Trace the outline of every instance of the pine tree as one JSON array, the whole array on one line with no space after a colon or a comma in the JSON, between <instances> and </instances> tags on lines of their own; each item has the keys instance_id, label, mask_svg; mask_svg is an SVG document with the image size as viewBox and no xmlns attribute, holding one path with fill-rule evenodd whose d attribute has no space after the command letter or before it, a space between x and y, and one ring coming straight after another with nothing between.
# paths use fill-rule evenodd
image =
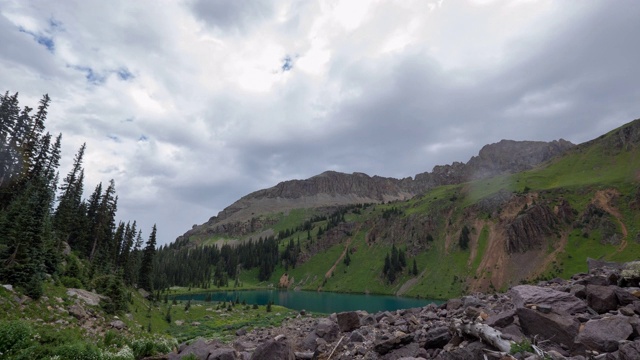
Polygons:
<instances>
[{"instance_id":1,"label":"pine tree","mask_svg":"<svg viewBox=\"0 0 640 360\"><path fill-rule=\"evenodd\" d=\"M155 223L146 245L143 253L142 260L140 266L138 281L138 287L146 290L151 291L152 289L151 277L153 269L153 260L155 252L156 240L156 233L157 229Z\"/></svg>"},{"instance_id":2,"label":"pine tree","mask_svg":"<svg viewBox=\"0 0 640 360\"><path fill-rule=\"evenodd\" d=\"M75 156L72 168L65 178L60 188L61 193L58 199L58 206L55 213L54 220L55 229L63 240L69 243L72 235L78 233L79 218L81 214L79 210L82 202L84 171L82 167L83 156L87 145L83 144L80 148Z\"/></svg>"}]
</instances>

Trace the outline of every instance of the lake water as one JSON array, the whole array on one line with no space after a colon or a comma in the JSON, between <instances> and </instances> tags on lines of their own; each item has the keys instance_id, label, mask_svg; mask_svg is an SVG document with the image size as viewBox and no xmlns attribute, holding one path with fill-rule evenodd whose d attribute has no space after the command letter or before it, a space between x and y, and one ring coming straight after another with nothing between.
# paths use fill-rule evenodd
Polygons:
<instances>
[{"instance_id":1,"label":"lake water","mask_svg":"<svg viewBox=\"0 0 640 360\"><path fill-rule=\"evenodd\" d=\"M359 310L365 310L370 313L382 311L393 311L399 309L421 307L433 303L440 304L444 301L426 299L406 298L402 297L379 295L349 294L326 292L300 291L260 290L247 290L243 291L215 291L210 293L212 302L233 301L238 298L240 303L244 301L250 305L256 304L265 306L270 300L274 303L291 309L300 310L304 309L311 312L328 313ZM206 293L186 294L174 296L178 300L186 301L190 299L194 301L204 301Z\"/></svg>"}]
</instances>

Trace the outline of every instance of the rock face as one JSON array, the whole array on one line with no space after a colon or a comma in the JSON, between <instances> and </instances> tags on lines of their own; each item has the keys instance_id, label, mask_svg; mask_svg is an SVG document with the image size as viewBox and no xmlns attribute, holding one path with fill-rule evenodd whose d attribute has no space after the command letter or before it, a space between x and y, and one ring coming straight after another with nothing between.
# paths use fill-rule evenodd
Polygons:
<instances>
[{"instance_id":1,"label":"rock face","mask_svg":"<svg viewBox=\"0 0 640 360\"><path fill-rule=\"evenodd\" d=\"M633 295L638 288L629 288L616 285L598 285L609 279L621 278L620 273L624 266L603 269L592 267L592 273L575 275L570 281L555 280L534 285L520 285L503 294L479 294L451 300L440 306L433 304L419 308L369 314L363 311L341 313L318 319L305 314L286 321L278 328L256 329L240 334L231 345L200 340L188 345L182 345L177 353L166 355L168 359L180 358L190 353L201 359L442 359L477 359L492 358L513 359L513 357L499 356L498 349L510 349L511 345L526 338L537 346L542 355L524 351L514 355L516 359L540 360L545 359L640 359L640 299ZM586 285L593 292L605 289L606 294L614 294L617 306L599 315L588 307L588 300L571 294L573 288Z\"/></svg>"},{"instance_id":2,"label":"rock face","mask_svg":"<svg viewBox=\"0 0 640 360\"><path fill-rule=\"evenodd\" d=\"M396 179L357 173L350 174L328 171L305 180L291 180L282 182L271 188L256 191L243 197L213 217L206 223L192 228L177 240L186 239L194 235L203 235L224 234L240 237L247 234L259 231L269 225L269 220L259 215L284 211L296 208L318 208L354 204L383 202L408 199L436 186L456 184L472 180L486 178L500 174L517 172L529 169L558 155L573 147L572 143L562 140L548 142L522 141L503 140L497 143L484 146L477 156L472 157L467 163L455 162L451 165L435 166L432 171L418 174L413 178Z\"/></svg>"},{"instance_id":3,"label":"rock face","mask_svg":"<svg viewBox=\"0 0 640 360\"><path fill-rule=\"evenodd\" d=\"M558 219L548 206L544 205L534 205L518 216L513 222L508 225L507 230L508 239L507 244L507 250L509 253L522 252L536 248L540 248L548 235L552 234L554 226L558 223Z\"/></svg>"}]
</instances>

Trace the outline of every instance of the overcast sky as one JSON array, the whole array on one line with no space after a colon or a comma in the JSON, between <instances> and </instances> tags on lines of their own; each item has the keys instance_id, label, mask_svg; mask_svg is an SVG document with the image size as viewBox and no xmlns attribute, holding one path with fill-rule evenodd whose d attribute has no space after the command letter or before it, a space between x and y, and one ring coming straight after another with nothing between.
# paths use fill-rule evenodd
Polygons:
<instances>
[{"instance_id":1,"label":"overcast sky","mask_svg":"<svg viewBox=\"0 0 640 360\"><path fill-rule=\"evenodd\" d=\"M327 170L402 178L433 169L434 165L469 160L483 145L504 139L549 141L562 138L579 144L640 116L640 1L452 1L387 1L233 0L135 1L127 0L93 1L0 0L0 91L20 92L21 105L35 106L44 93L53 98L46 128L53 133L63 132L62 178L68 172L73 156L82 143L87 142L85 191L87 196L99 182L116 181L119 220L139 220L146 238L154 222L158 225L158 243L167 243L248 193L276 185L279 181L307 178Z\"/></svg>"}]
</instances>

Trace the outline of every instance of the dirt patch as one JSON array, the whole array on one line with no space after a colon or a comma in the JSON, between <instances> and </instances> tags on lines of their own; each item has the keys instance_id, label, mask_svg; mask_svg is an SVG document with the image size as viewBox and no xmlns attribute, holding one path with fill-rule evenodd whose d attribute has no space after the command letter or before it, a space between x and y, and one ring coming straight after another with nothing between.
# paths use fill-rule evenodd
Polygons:
<instances>
[{"instance_id":1,"label":"dirt patch","mask_svg":"<svg viewBox=\"0 0 640 360\"><path fill-rule=\"evenodd\" d=\"M619 210L612 205L613 200L621 194L615 189L608 189L604 190L600 190L595 193L592 203L605 211L615 217L620 225L623 237L621 242L616 252L621 252L626 248L627 244L628 231L626 226L623 221L622 216Z\"/></svg>"}]
</instances>

